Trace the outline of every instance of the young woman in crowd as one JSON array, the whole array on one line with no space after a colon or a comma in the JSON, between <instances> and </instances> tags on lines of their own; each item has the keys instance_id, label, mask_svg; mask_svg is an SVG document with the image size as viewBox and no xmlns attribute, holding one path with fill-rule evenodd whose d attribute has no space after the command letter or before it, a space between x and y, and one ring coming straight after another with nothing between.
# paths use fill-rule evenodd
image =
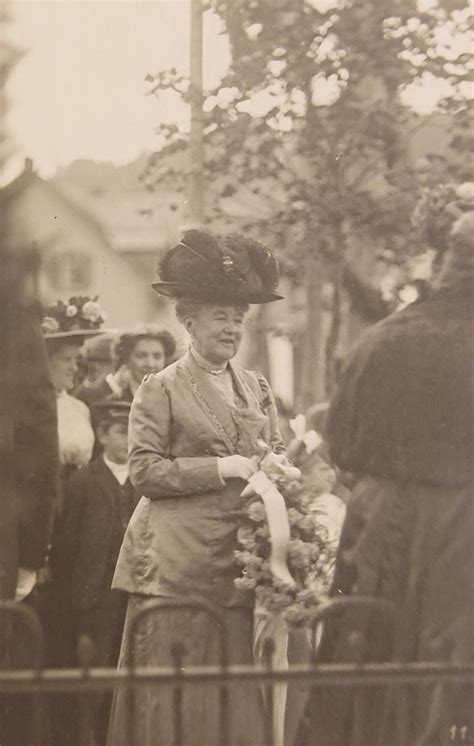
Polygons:
<instances>
[{"instance_id":1,"label":"young woman in crowd","mask_svg":"<svg viewBox=\"0 0 474 746\"><path fill-rule=\"evenodd\" d=\"M136 391L141 382L146 375L159 372L172 362L176 349L176 343L174 338L169 332L154 325L142 325L118 335L112 347L112 354L115 366L115 373L110 372L89 386L82 386L77 394L81 400L90 406L95 402L103 400L109 396L118 399L131 402Z\"/></svg>"}]
</instances>

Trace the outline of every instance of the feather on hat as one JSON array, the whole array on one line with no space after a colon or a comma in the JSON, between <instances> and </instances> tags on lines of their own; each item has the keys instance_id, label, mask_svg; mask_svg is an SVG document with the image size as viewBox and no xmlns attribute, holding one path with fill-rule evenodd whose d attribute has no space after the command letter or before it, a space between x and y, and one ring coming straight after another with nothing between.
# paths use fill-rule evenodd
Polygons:
<instances>
[{"instance_id":1,"label":"feather on hat","mask_svg":"<svg viewBox=\"0 0 474 746\"><path fill-rule=\"evenodd\" d=\"M270 250L263 244L238 234L219 237L203 230L193 229L185 232L183 238L178 244L167 251L159 263L158 270L160 281L151 285L157 292L163 295L176 298L189 297L207 301L259 304L282 299L276 292L279 278L278 262Z\"/></svg>"}]
</instances>

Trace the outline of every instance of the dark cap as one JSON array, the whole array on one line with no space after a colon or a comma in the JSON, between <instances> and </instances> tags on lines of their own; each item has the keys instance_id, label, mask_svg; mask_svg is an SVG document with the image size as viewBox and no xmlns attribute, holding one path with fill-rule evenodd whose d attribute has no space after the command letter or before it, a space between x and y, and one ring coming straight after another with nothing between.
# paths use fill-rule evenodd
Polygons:
<instances>
[{"instance_id":1,"label":"dark cap","mask_svg":"<svg viewBox=\"0 0 474 746\"><path fill-rule=\"evenodd\" d=\"M105 400L94 403L92 407L92 422L95 428L100 424L106 421L110 423L115 422L122 422L128 425L131 404L129 402L110 398Z\"/></svg>"},{"instance_id":2,"label":"dark cap","mask_svg":"<svg viewBox=\"0 0 474 746\"><path fill-rule=\"evenodd\" d=\"M112 347L116 340L117 334L113 332L99 333L98 335L86 340L83 346L83 353L86 360L90 362L94 361L101 362L113 362Z\"/></svg>"}]
</instances>

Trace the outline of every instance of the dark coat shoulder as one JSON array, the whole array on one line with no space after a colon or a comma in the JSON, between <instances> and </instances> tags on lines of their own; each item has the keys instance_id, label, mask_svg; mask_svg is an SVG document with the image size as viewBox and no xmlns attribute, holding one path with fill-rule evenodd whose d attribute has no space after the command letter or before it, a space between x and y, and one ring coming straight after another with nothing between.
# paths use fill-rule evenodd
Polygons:
<instances>
[{"instance_id":1,"label":"dark coat shoulder","mask_svg":"<svg viewBox=\"0 0 474 746\"><path fill-rule=\"evenodd\" d=\"M361 337L347 360L328 416L328 435L331 457L342 470L449 486L461 486L472 479L471 455L473 432L473 378L474 338L472 326L472 296L440 294L425 301L417 303L377 324Z\"/></svg>"},{"instance_id":2,"label":"dark coat shoulder","mask_svg":"<svg viewBox=\"0 0 474 746\"><path fill-rule=\"evenodd\" d=\"M127 522L131 515L139 498L128 480L122 488L104 462L102 457L98 457L87 466L77 472L71 479L68 485L63 515L58 530L56 545L56 563L64 593L68 595L73 606L85 610L93 607L110 588L116 561Z\"/></svg>"}]
</instances>

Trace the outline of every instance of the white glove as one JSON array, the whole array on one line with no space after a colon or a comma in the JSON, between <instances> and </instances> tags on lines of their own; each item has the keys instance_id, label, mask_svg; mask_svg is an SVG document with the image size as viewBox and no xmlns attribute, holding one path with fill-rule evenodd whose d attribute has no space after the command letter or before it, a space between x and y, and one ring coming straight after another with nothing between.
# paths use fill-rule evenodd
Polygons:
<instances>
[{"instance_id":1,"label":"white glove","mask_svg":"<svg viewBox=\"0 0 474 746\"><path fill-rule=\"evenodd\" d=\"M224 481L233 478L239 478L247 481L258 469L256 463L251 459L238 455L224 457L219 459L218 466L220 475Z\"/></svg>"}]
</instances>

